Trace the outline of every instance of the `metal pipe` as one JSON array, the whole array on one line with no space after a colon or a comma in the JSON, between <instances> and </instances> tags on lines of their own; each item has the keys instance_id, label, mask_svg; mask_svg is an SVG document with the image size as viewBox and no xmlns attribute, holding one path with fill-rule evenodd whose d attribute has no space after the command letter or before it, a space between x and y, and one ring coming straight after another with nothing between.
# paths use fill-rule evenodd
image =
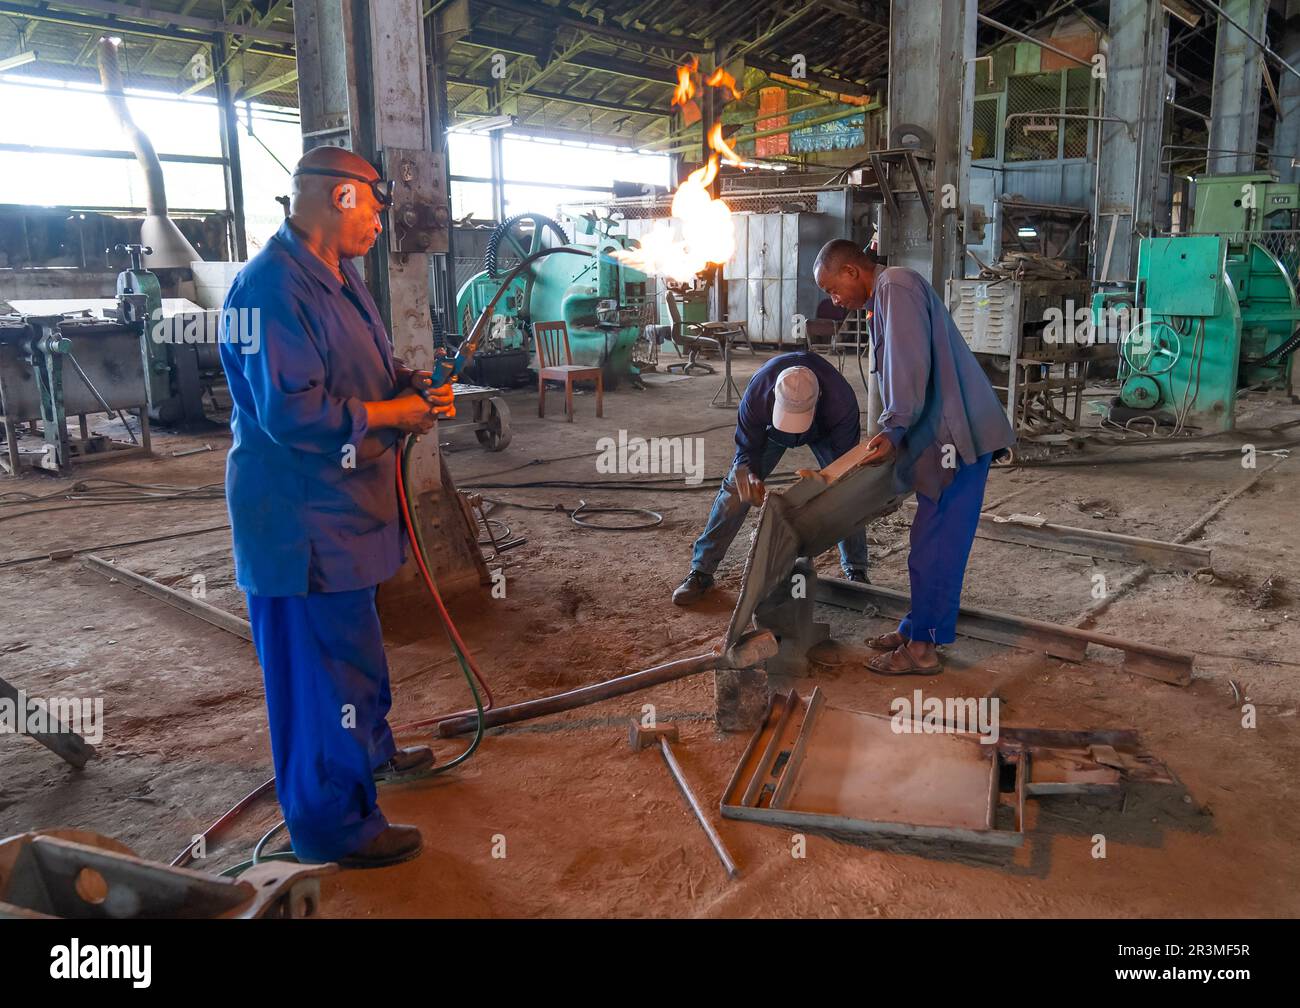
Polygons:
<instances>
[{"instance_id":1,"label":"metal pipe","mask_svg":"<svg viewBox=\"0 0 1300 1008\"><path fill-rule=\"evenodd\" d=\"M733 145L738 143L765 137L787 133L800 129L839 120L879 109L880 105L874 102L869 105L849 109L778 127L736 135L730 138L728 142ZM677 153L695 148L698 144L688 144L669 148L662 153Z\"/></svg>"},{"instance_id":2,"label":"metal pipe","mask_svg":"<svg viewBox=\"0 0 1300 1008\"><path fill-rule=\"evenodd\" d=\"M1101 122L1114 122L1123 125L1130 138L1135 138L1131 126L1123 119L1113 116L1081 114L1048 112L1018 112L1009 114L1004 121L1003 126L1004 132L1012 119L1024 117L1040 117L1061 120L1081 120Z\"/></svg>"}]
</instances>

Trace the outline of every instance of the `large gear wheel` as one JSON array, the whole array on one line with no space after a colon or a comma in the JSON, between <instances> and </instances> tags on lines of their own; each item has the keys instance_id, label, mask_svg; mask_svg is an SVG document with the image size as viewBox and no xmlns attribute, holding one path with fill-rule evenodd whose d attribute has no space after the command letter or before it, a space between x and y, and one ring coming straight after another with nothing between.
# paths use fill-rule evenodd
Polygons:
<instances>
[{"instance_id":1,"label":"large gear wheel","mask_svg":"<svg viewBox=\"0 0 1300 1008\"><path fill-rule=\"evenodd\" d=\"M544 248L566 246L570 243L567 234L558 222L540 213L528 212L510 217L497 226L489 237L484 258L484 267L490 278L498 279L526 259Z\"/></svg>"}]
</instances>

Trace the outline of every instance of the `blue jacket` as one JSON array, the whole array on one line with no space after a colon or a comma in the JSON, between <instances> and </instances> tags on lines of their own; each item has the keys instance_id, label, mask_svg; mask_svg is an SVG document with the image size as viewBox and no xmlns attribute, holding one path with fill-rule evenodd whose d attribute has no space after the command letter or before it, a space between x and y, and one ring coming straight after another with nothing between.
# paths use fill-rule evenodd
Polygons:
<instances>
[{"instance_id":1,"label":"blue jacket","mask_svg":"<svg viewBox=\"0 0 1300 1008\"><path fill-rule=\"evenodd\" d=\"M233 532L236 578L239 588L254 595L282 596L355 590L376 585L392 576L402 563L402 540L394 485L397 430L369 431L363 402L390 399L398 391L390 344L377 307L350 262L342 264L346 288L305 244L286 221L265 247L239 273L226 298L223 326L244 325L245 339L228 330L219 347L233 402L233 443L227 460L226 491ZM231 309L246 313L239 322Z\"/></svg>"},{"instance_id":2,"label":"blue jacket","mask_svg":"<svg viewBox=\"0 0 1300 1008\"><path fill-rule=\"evenodd\" d=\"M967 464L988 453L1001 453L1016 441L1005 408L937 293L916 271L903 267L890 267L878 274L869 307L875 371L879 373L882 408L880 427L898 449L895 467L896 489L901 493L912 489L936 500L955 474L958 459Z\"/></svg>"},{"instance_id":3,"label":"blue jacket","mask_svg":"<svg viewBox=\"0 0 1300 1008\"><path fill-rule=\"evenodd\" d=\"M769 438L788 448L827 440L838 458L860 441L860 420L858 402L851 386L830 362L815 353L796 351L775 356L757 370L746 387L739 406L735 437L737 449L732 465L745 464L755 470ZM819 395L813 423L808 431L801 435L791 435L772 428L775 383L783 370L797 366L805 367L814 372L819 384Z\"/></svg>"}]
</instances>

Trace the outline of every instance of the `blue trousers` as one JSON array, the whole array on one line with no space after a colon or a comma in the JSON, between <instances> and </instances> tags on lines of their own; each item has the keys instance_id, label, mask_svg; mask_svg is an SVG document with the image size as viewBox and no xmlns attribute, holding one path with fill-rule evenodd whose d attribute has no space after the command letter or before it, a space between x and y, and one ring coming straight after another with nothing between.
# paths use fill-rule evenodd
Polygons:
<instances>
[{"instance_id":1,"label":"blue trousers","mask_svg":"<svg viewBox=\"0 0 1300 1008\"><path fill-rule=\"evenodd\" d=\"M911 610L899 624L898 633L906 639L946 645L954 640L964 574L979 521L992 453L979 457L973 464L960 464L953 479L936 500L917 492L917 511L911 527L908 565L911 594Z\"/></svg>"},{"instance_id":2,"label":"blue trousers","mask_svg":"<svg viewBox=\"0 0 1300 1008\"><path fill-rule=\"evenodd\" d=\"M393 756L396 747L386 719L391 703L388 669L375 602L375 587L351 591L278 597L247 595L252 634L263 673L278 797L298 859L315 862L336 860L359 849L388 825L377 804L373 770Z\"/></svg>"},{"instance_id":3,"label":"blue trousers","mask_svg":"<svg viewBox=\"0 0 1300 1008\"><path fill-rule=\"evenodd\" d=\"M750 505L741 500L736 484L734 465L721 484L705 527L694 546L691 569L712 576L742 526ZM868 556L865 528L860 528L839 544L842 571L847 575L867 572ZM783 446L769 439L762 457L752 470L759 479L766 479L775 469L787 449ZM809 446L821 468L833 462L836 456L827 442L811 442Z\"/></svg>"}]
</instances>

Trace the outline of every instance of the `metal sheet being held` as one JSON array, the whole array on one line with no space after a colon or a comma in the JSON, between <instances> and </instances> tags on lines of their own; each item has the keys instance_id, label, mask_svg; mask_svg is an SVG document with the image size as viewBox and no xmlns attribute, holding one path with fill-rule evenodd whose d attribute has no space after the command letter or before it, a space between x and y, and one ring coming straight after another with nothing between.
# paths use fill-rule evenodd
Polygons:
<instances>
[{"instance_id":1,"label":"metal sheet being held","mask_svg":"<svg viewBox=\"0 0 1300 1008\"><path fill-rule=\"evenodd\" d=\"M788 583L798 557L814 557L835 545L856 528L898 508L903 498L894 491L894 465L892 460L876 466L855 465L853 456L863 450L861 445L822 472L831 476L831 481L804 477L783 491L769 491L750 547L742 586L726 635L727 646L733 645L748 628L758 604Z\"/></svg>"}]
</instances>

